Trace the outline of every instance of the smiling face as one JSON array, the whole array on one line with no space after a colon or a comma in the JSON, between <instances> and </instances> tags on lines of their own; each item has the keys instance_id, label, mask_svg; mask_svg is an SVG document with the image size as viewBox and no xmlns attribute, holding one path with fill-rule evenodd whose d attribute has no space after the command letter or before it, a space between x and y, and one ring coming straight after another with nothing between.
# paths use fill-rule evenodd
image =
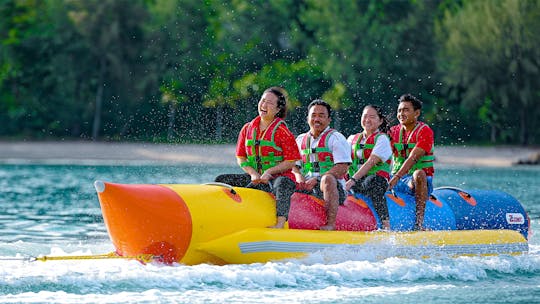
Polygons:
<instances>
[{"instance_id":1,"label":"smiling face","mask_svg":"<svg viewBox=\"0 0 540 304\"><path fill-rule=\"evenodd\" d=\"M314 105L309 109L308 118L308 123L310 127L310 132L314 137L318 137L329 125L331 121L328 111L326 107L322 105Z\"/></svg>"},{"instance_id":2,"label":"smiling face","mask_svg":"<svg viewBox=\"0 0 540 304\"><path fill-rule=\"evenodd\" d=\"M397 118L401 125L405 126L408 129L416 124L417 120L420 115L420 110L414 110L413 104L411 102L407 101L403 101L399 103L397 114Z\"/></svg>"},{"instance_id":3,"label":"smiling face","mask_svg":"<svg viewBox=\"0 0 540 304\"><path fill-rule=\"evenodd\" d=\"M260 117L265 121L272 121L275 117L276 115L279 111L278 104L278 97L274 94L271 92L265 92L262 96L258 104L258 112Z\"/></svg>"},{"instance_id":4,"label":"smiling face","mask_svg":"<svg viewBox=\"0 0 540 304\"><path fill-rule=\"evenodd\" d=\"M379 117L379 116L376 110L372 107L367 106L369 107L365 107L363 111L361 120L361 124L363 128L368 135L374 133L381 125L383 121L383 119Z\"/></svg>"}]
</instances>

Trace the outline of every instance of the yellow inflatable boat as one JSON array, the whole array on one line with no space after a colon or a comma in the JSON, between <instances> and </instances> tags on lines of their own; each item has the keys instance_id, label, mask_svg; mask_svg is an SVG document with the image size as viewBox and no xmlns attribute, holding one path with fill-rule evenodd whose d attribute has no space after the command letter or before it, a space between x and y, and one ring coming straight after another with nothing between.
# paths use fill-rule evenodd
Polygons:
<instances>
[{"instance_id":1,"label":"yellow inflatable boat","mask_svg":"<svg viewBox=\"0 0 540 304\"><path fill-rule=\"evenodd\" d=\"M379 231L380 223L368 199L358 195L349 197L338 213L337 228L342 231L316 231L319 224L324 223L324 208L318 199L296 192L292 199L288 225L289 229L276 229L264 228L275 223L275 202L272 195L263 191L220 184L190 185L175 184L161 185L135 184L129 185L96 181L95 185L110 238L119 255L128 256L151 254L159 261L167 264L180 263L190 265L204 263L220 264L265 262L305 257L311 253L342 248L352 251L370 246L385 246L398 256L414 256L520 254L528 251L527 235L529 219L519 203L503 193L495 193L497 203L490 197L491 192L466 193L467 197L454 188L439 189L431 199L426 209L426 224L432 231L410 231L414 220L414 198L387 193L392 231ZM479 210L501 211L494 215L480 212Z\"/></svg>"}]
</instances>

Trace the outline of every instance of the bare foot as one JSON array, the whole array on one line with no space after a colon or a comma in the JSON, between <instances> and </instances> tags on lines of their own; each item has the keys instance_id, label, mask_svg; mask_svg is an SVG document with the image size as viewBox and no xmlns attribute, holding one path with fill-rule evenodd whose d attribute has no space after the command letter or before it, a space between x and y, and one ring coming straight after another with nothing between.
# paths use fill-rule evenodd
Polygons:
<instances>
[{"instance_id":1,"label":"bare foot","mask_svg":"<svg viewBox=\"0 0 540 304\"><path fill-rule=\"evenodd\" d=\"M418 231L427 231L431 230L429 228L425 228L423 225L415 224L413 230Z\"/></svg>"},{"instance_id":2,"label":"bare foot","mask_svg":"<svg viewBox=\"0 0 540 304\"><path fill-rule=\"evenodd\" d=\"M283 216L278 216L277 219L276 224L272 226L267 227L269 228L273 228L280 229L284 228L285 222L286 222L286 218Z\"/></svg>"},{"instance_id":3,"label":"bare foot","mask_svg":"<svg viewBox=\"0 0 540 304\"><path fill-rule=\"evenodd\" d=\"M390 224L389 220L383 220L382 223L382 230L390 230Z\"/></svg>"},{"instance_id":4,"label":"bare foot","mask_svg":"<svg viewBox=\"0 0 540 304\"><path fill-rule=\"evenodd\" d=\"M331 231L335 230L335 226L333 225L326 225L322 226L319 228L320 230Z\"/></svg>"}]
</instances>

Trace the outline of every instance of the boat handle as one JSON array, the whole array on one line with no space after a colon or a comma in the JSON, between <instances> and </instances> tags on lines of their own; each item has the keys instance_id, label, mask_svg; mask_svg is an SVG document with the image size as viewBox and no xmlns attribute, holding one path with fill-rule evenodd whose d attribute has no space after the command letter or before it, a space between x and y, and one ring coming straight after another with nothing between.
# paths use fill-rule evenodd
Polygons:
<instances>
[{"instance_id":1,"label":"boat handle","mask_svg":"<svg viewBox=\"0 0 540 304\"><path fill-rule=\"evenodd\" d=\"M204 183L204 185L218 186L228 188L232 194L236 194L236 192L231 185L225 183L219 182L210 182L208 183Z\"/></svg>"},{"instance_id":2,"label":"boat handle","mask_svg":"<svg viewBox=\"0 0 540 304\"><path fill-rule=\"evenodd\" d=\"M434 190L452 190L464 193L469 199L471 196L468 192L458 187L447 186L444 186L440 187L434 188Z\"/></svg>"}]
</instances>

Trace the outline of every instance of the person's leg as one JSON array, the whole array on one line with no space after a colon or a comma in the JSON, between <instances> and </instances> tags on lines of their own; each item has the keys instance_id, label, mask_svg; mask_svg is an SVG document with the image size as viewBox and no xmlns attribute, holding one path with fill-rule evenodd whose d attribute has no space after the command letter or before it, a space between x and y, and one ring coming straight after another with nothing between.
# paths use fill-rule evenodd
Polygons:
<instances>
[{"instance_id":1,"label":"person's leg","mask_svg":"<svg viewBox=\"0 0 540 304\"><path fill-rule=\"evenodd\" d=\"M320 188L323 192L324 198L326 205L327 217L327 221L326 225L320 227L321 230L334 230L339 204L338 182L334 176L330 174L326 174L321 177Z\"/></svg>"},{"instance_id":2,"label":"person's leg","mask_svg":"<svg viewBox=\"0 0 540 304\"><path fill-rule=\"evenodd\" d=\"M424 230L424 219L426 202L428 198L428 187L426 173L422 170L416 170L413 174L413 185L415 194L416 208L416 216L415 229L420 230Z\"/></svg>"},{"instance_id":3,"label":"person's leg","mask_svg":"<svg viewBox=\"0 0 540 304\"><path fill-rule=\"evenodd\" d=\"M406 174L406 175L400 178L397 183L393 188L394 191L414 196L414 187L412 179L412 175L408 174Z\"/></svg>"},{"instance_id":4,"label":"person's leg","mask_svg":"<svg viewBox=\"0 0 540 304\"><path fill-rule=\"evenodd\" d=\"M249 175L250 174L243 173L245 174L223 174L216 177L214 181L224 183L232 186L239 187L244 187L250 183L251 179Z\"/></svg>"},{"instance_id":5,"label":"person's leg","mask_svg":"<svg viewBox=\"0 0 540 304\"><path fill-rule=\"evenodd\" d=\"M388 188L388 182L385 178L378 175L372 175L367 177L365 182L367 186L368 192L365 194L371 199L375 209L382 223L383 229L390 229L389 215L388 208L385 196L386 189Z\"/></svg>"},{"instance_id":6,"label":"person's leg","mask_svg":"<svg viewBox=\"0 0 540 304\"><path fill-rule=\"evenodd\" d=\"M249 184L244 187L260 190L267 192L272 193L272 188L270 184L262 183L252 183L250 182Z\"/></svg>"},{"instance_id":7,"label":"person's leg","mask_svg":"<svg viewBox=\"0 0 540 304\"><path fill-rule=\"evenodd\" d=\"M272 228L283 228L286 221L287 220L290 207L290 203L291 197L295 192L296 186L295 182L289 178L284 176L280 176L273 180L273 192L275 196L276 200L276 210L277 220L276 225L269 227Z\"/></svg>"},{"instance_id":8,"label":"person's leg","mask_svg":"<svg viewBox=\"0 0 540 304\"><path fill-rule=\"evenodd\" d=\"M374 208L381 221L383 229L390 229L388 207L386 202L385 193L388 186L388 183L386 179L380 176L376 175L370 175L362 178L353 188L354 191L365 195L371 200Z\"/></svg>"},{"instance_id":9,"label":"person's leg","mask_svg":"<svg viewBox=\"0 0 540 304\"><path fill-rule=\"evenodd\" d=\"M433 190L433 176L427 176L426 178L427 182L428 196L428 197L432 194Z\"/></svg>"}]
</instances>

